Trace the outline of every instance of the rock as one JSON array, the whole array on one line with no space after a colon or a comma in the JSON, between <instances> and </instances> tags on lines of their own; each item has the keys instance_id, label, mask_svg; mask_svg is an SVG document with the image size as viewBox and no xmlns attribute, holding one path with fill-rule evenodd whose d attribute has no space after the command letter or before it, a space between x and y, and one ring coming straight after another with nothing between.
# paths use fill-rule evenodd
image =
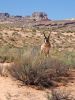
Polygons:
<instances>
[{"instance_id":1,"label":"rock","mask_svg":"<svg viewBox=\"0 0 75 100\"><path fill-rule=\"evenodd\" d=\"M43 12L36 12L32 13L32 18L37 21L44 20L48 20L47 14Z\"/></svg>"},{"instance_id":2,"label":"rock","mask_svg":"<svg viewBox=\"0 0 75 100\"><path fill-rule=\"evenodd\" d=\"M9 17L10 16L9 13L0 13L0 17L3 17L1 18L5 17Z\"/></svg>"}]
</instances>

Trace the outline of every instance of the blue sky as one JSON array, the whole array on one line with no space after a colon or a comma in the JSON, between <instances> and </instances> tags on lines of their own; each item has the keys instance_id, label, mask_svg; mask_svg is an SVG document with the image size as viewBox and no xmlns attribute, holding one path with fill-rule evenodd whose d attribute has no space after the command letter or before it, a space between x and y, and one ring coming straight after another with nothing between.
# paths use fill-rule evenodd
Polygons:
<instances>
[{"instance_id":1,"label":"blue sky","mask_svg":"<svg viewBox=\"0 0 75 100\"><path fill-rule=\"evenodd\" d=\"M24 15L22 16L27 15L31 15L33 12L38 11L40 12L41 11L45 12L45 14L46 12L49 18L50 19L54 19L56 20L68 18L75 18L75 0L0 0L0 12L7 12L11 14L12 15Z\"/></svg>"}]
</instances>

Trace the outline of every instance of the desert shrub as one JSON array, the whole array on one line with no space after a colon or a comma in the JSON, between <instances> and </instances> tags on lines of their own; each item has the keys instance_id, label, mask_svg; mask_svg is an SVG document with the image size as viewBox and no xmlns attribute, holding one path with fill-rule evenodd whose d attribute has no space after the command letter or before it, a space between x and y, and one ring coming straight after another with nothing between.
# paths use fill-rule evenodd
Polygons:
<instances>
[{"instance_id":1,"label":"desert shrub","mask_svg":"<svg viewBox=\"0 0 75 100\"><path fill-rule=\"evenodd\" d=\"M12 76L13 76L17 79L22 81L24 83L28 85L34 85L44 87L48 87L53 85L53 81L57 81L59 79L56 79L60 76L68 75L67 74L68 68L64 63L59 60L51 58L52 57L44 58L43 56L39 55L39 54L34 57L31 53L30 55L30 52L27 53L26 51L26 54L21 56L20 60L14 65L16 66L14 66L9 70Z\"/></svg>"},{"instance_id":2,"label":"desert shrub","mask_svg":"<svg viewBox=\"0 0 75 100\"><path fill-rule=\"evenodd\" d=\"M47 97L48 99L49 100L75 100L75 98L71 95L71 91L64 88L65 89L54 89L53 88L52 93L48 93Z\"/></svg>"}]
</instances>

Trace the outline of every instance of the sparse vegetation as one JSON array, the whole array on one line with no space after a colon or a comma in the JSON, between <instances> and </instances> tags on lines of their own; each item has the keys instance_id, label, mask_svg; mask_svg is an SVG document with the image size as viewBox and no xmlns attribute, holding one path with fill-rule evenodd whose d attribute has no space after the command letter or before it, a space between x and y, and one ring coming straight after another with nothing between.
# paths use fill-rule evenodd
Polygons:
<instances>
[{"instance_id":1,"label":"sparse vegetation","mask_svg":"<svg viewBox=\"0 0 75 100\"><path fill-rule=\"evenodd\" d=\"M66 51L68 50L62 51L55 50L53 51L52 52L52 57L53 57L62 61L70 67L68 68L75 68L75 52L73 51Z\"/></svg>"},{"instance_id":2,"label":"sparse vegetation","mask_svg":"<svg viewBox=\"0 0 75 100\"><path fill-rule=\"evenodd\" d=\"M47 93L49 94L47 96L48 100L74 100L74 99L71 94L71 91L67 90L66 89L65 87L64 89L60 90L62 89L53 89L51 93Z\"/></svg>"},{"instance_id":3,"label":"sparse vegetation","mask_svg":"<svg viewBox=\"0 0 75 100\"><path fill-rule=\"evenodd\" d=\"M34 85L42 87L49 87L55 85L54 81L57 81L58 83L59 79L61 83L61 80L59 78L60 76L64 76L68 75L67 70L68 72L68 66L61 61L57 59L51 58L52 57L44 58L44 57L39 55L39 52L38 55L34 56L36 55L31 55L33 54L29 52L24 55L21 55L19 60L18 61L15 65L16 66L13 66L10 70L11 75L15 77L16 79L20 80L24 83L28 85Z\"/></svg>"},{"instance_id":4,"label":"sparse vegetation","mask_svg":"<svg viewBox=\"0 0 75 100\"><path fill-rule=\"evenodd\" d=\"M9 74L17 80L21 81L24 85L30 85L39 89L49 88L45 90L51 91L49 92L51 93L47 93L47 99L50 100L75 100L71 95L71 91L69 91L67 90L62 88L62 85L66 85L66 88L68 89L67 83L69 82L71 89L72 90L75 85L75 80L74 82L75 76L75 51L75 22L72 20L62 20L54 21L50 20L42 15L40 16L41 13L37 13L37 12L33 14L33 17L31 16L25 18L24 16L12 16L6 17L4 14L4 17L0 17L0 75L3 76L9 76ZM6 91L2 90L3 93L6 94L6 99L16 99L20 96L24 94L24 96L28 95L30 100L31 95L32 96L37 97L33 94L31 94L29 93L34 91L33 90L31 91L29 90L25 95L24 92L23 94L25 86L21 92L17 85L15 87L14 83L16 83L16 81L13 82L9 81L10 76L9 78L2 77L1 77L0 81L2 82L2 86L0 86L0 89L6 89ZM43 41L43 33L47 34L48 36L51 30L51 35L50 40L51 46L50 53L48 57L46 57L42 54L41 56L40 51L40 47ZM11 89L14 87L14 90L9 89L9 84ZM70 84L70 80L72 79L71 83ZM72 72L71 75L69 72ZM3 82L4 81L5 81L4 85ZM17 91L17 93L15 92L13 91ZM3 95L2 93L1 93L2 97ZM3 100L3 97L2 98L2 100ZM28 86L27 89L28 90ZM1 96L0 98L1 100Z\"/></svg>"}]
</instances>

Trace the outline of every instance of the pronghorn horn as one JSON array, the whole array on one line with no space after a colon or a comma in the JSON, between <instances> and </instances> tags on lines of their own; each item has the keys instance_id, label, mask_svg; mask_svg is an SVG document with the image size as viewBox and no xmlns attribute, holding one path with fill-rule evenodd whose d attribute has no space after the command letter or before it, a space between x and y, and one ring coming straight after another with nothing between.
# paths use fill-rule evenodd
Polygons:
<instances>
[{"instance_id":1,"label":"pronghorn horn","mask_svg":"<svg viewBox=\"0 0 75 100\"><path fill-rule=\"evenodd\" d=\"M44 37L46 37L44 32L43 31Z\"/></svg>"},{"instance_id":2,"label":"pronghorn horn","mask_svg":"<svg viewBox=\"0 0 75 100\"><path fill-rule=\"evenodd\" d=\"M50 30L48 38L50 38L51 34L51 32Z\"/></svg>"},{"instance_id":3,"label":"pronghorn horn","mask_svg":"<svg viewBox=\"0 0 75 100\"><path fill-rule=\"evenodd\" d=\"M50 35L52 34L49 34L48 38L50 38Z\"/></svg>"}]
</instances>

